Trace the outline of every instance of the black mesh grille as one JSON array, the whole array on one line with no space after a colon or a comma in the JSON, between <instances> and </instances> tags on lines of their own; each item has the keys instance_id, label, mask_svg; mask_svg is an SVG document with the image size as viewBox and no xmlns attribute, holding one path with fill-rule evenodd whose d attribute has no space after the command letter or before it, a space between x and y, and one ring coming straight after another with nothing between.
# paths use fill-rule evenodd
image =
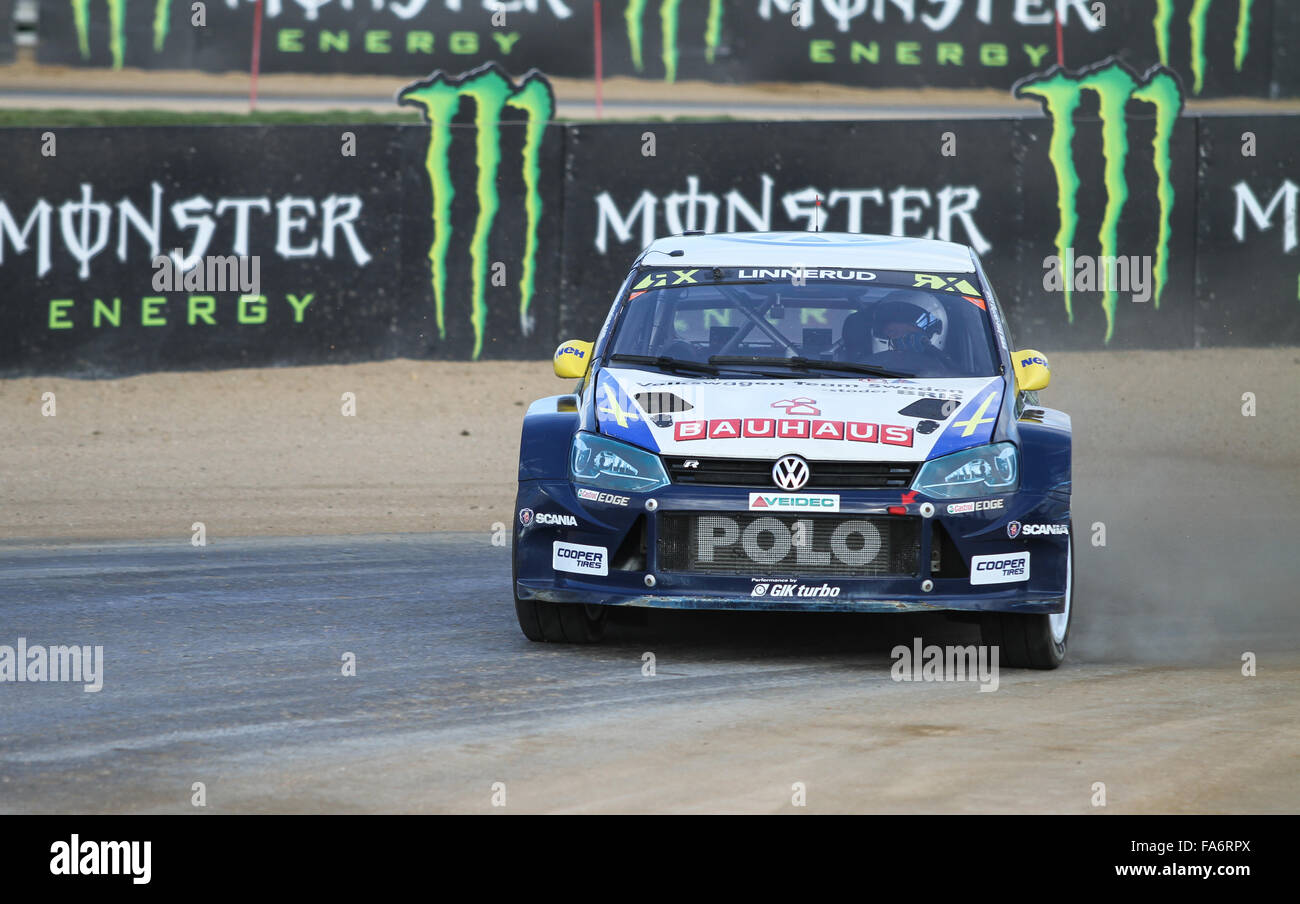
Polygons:
<instances>
[{"instance_id":1,"label":"black mesh grille","mask_svg":"<svg viewBox=\"0 0 1300 904\"><path fill-rule=\"evenodd\" d=\"M783 576L830 575L849 577L917 576L919 568L920 518L909 516L846 515L784 516L731 512L725 513L665 513L659 517L658 567L665 572Z\"/></svg>"},{"instance_id":2,"label":"black mesh grille","mask_svg":"<svg viewBox=\"0 0 1300 904\"><path fill-rule=\"evenodd\" d=\"M720 458L665 457L664 461L673 482L678 484L762 488L774 487L771 473L775 460ZM910 486L916 471L916 465L908 463L838 461L809 461L810 477L805 489L905 489Z\"/></svg>"}]
</instances>

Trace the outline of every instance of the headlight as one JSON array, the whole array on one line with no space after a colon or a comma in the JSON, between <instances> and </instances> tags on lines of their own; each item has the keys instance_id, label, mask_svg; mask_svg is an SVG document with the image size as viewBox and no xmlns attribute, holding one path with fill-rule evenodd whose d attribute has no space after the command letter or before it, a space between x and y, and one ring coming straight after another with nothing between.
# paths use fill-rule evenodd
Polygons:
<instances>
[{"instance_id":1,"label":"headlight","mask_svg":"<svg viewBox=\"0 0 1300 904\"><path fill-rule=\"evenodd\" d=\"M587 433L579 433L574 436L570 459L570 479L575 483L612 490L639 492L650 492L671 482L658 456L642 449L605 437Z\"/></svg>"},{"instance_id":2,"label":"headlight","mask_svg":"<svg viewBox=\"0 0 1300 904\"><path fill-rule=\"evenodd\" d=\"M911 488L932 497L947 498L959 498L1013 492L1018 488L1019 461L1017 447L1011 443L998 443L978 447L942 457L925 463L916 476Z\"/></svg>"}]
</instances>

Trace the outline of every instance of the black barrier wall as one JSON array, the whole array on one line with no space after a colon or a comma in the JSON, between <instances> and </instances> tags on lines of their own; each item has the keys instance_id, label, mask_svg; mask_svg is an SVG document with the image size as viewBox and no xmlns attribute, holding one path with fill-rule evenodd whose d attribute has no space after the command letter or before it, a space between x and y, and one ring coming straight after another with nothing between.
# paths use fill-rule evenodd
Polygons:
<instances>
[{"instance_id":1,"label":"black barrier wall","mask_svg":"<svg viewBox=\"0 0 1300 904\"><path fill-rule=\"evenodd\" d=\"M0 356L9 369L95 374L304 361L348 361L423 353L421 335L429 330L417 307L405 303L403 212L410 158L390 128L351 129L360 151L355 159L323 152L340 144L340 130L314 127L199 128L8 130L0 131L0 153L10 163L0 206L0 283L5 287ZM258 285L237 285L223 269L224 283L193 283L189 292L156 281L155 258L177 250L185 268L200 258L258 258ZM190 273L208 274L205 262Z\"/></svg>"},{"instance_id":2,"label":"black barrier wall","mask_svg":"<svg viewBox=\"0 0 1300 904\"><path fill-rule=\"evenodd\" d=\"M604 0L601 32L605 73L666 80L693 79L736 82L815 81L874 87L975 87L1007 89L1023 74L1057 62L1055 3L1044 0L806 0L799 15L792 0ZM499 7L493 0L386 0L346 3L341 0L266 0L260 59L263 72L385 74L415 77L436 69L460 71L494 59L517 73L535 67L556 76L591 77L594 71L593 4L588 0L517 0ZM1300 94L1300 74L1292 57L1300 22L1300 3L1289 0L1135 0L1103 3L1060 0L1067 66L1115 55L1140 71L1160 62L1176 70L1193 96ZM210 2L199 26L189 2L129 3L125 0L64 0L40 4L38 61L63 65L201 69L209 71L247 70L251 61L253 0Z\"/></svg>"},{"instance_id":3,"label":"black barrier wall","mask_svg":"<svg viewBox=\"0 0 1300 904\"><path fill-rule=\"evenodd\" d=\"M981 253L1020 344L1043 349L1178 348L1300 343L1299 117L1179 118L1176 88L1111 64L1083 73L1048 72L1020 89L1049 93L1060 110L1079 100L1079 118L921 122L547 125L552 95L539 77L513 81L494 68L412 84L402 98L443 125L0 130L0 153L6 161L0 199L0 374L109 375L163 369L347 362L402 356L456 359L548 357L561 339L593 337L633 259L650 239L689 230L846 230L941 238L971 244ZM1069 294L1048 279L1053 259L1077 262L1122 256L1147 283L1113 290L1072 278ZM253 263L259 284L217 283L211 268ZM180 283L168 282L168 255L187 273Z\"/></svg>"},{"instance_id":4,"label":"black barrier wall","mask_svg":"<svg viewBox=\"0 0 1300 904\"><path fill-rule=\"evenodd\" d=\"M12 62L15 57L15 33L14 4L13 0L0 0L0 64Z\"/></svg>"},{"instance_id":5,"label":"black barrier wall","mask_svg":"<svg viewBox=\"0 0 1300 904\"><path fill-rule=\"evenodd\" d=\"M1198 120L1199 171L1197 204L1196 277L1196 341L1198 345L1300 345L1300 240L1297 233L1297 200L1300 178L1296 149L1300 144L1300 120L1294 117L1207 117Z\"/></svg>"}]
</instances>

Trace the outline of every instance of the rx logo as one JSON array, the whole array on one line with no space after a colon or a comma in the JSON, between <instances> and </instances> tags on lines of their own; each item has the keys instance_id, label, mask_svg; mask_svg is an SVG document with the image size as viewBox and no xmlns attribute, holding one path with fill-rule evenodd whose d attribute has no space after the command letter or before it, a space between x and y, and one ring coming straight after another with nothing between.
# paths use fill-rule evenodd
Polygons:
<instances>
[{"instance_id":1,"label":"rx logo","mask_svg":"<svg viewBox=\"0 0 1300 904\"><path fill-rule=\"evenodd\" d=\"M685 270L661 271L647 274L645 278L633 287L632 291L642 291L661 288L671 285L675 286L683 283L694 284L698 281L694 278L694 274L698 272L698 269ZM677 276L670 284L669 280L670 276Z\"/></svg>"},{"instance_id":2,"label":"rx logo","mask_svg":"<svg viewBox=\"0 0 1300 904\"><path fill-rule=\"evenodd\" d=\"M915 288L926 288L975 296L980 294L976 288L966 279L959 277L948 277L930 274L916 274Z\"/></svg>"},{"instance_id":3,"label":"rx logo","mask_svg":"<svg viewBox=\"0 0 1300 904\"><path fill-rule=\"evenodd\" d=\"M777 408L785 408L787 415L810 415L815 416L821 414L820 409L815 406L815 399L800 397L790 400L783 400L772 403L770 407Z\"/></svg>"}]
</instances>

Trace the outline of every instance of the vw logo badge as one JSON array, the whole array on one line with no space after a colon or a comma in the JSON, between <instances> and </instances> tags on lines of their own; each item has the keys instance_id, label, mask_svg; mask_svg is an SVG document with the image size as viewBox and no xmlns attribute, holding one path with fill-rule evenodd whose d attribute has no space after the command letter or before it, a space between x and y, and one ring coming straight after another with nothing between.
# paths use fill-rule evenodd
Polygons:
<instances>
[{"instance_id":1,"label":"vw logo badge","mask_svg":"<svg viewBox=\"0 0 1300 904\"><path fill-rule=\"evenodd\" d=\"M1021 533L1021 523L1018 521L1012 521L1007 524L1007 531L1008 537L1014 539Z\"/></svg>"},{"instance_id":2,"label":"vw logo badge","mask_svg":"<svg viewBox=\"0 0 1300 904\"><path fill-rule=\"evenodd\" d=\"M808 482L810 475L809 467L806 461L797 455L788 455L779 459L772 468L772 479L777 487L787 490L797 490L801 488Z\"/></svg>"}]
</instances>

